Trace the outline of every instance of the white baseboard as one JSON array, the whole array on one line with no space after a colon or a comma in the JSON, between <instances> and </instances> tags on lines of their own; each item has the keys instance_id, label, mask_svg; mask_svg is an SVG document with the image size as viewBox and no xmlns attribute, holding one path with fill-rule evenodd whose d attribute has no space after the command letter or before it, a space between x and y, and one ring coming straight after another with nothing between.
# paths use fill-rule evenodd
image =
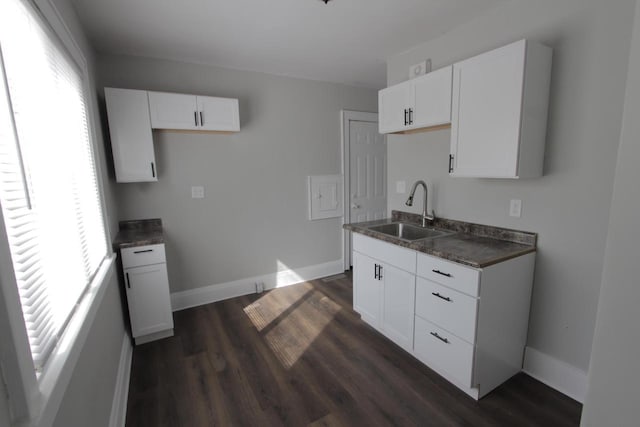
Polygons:
<instances>
[{"instance_id":1,"label":"white baseboard","mask_svg":"<svg viewBox=\"0 0 640 427\"><path fill-rule=\"evenodd\" d=\"M121 352L118 371L109 424L109 427L124 427L125 425L130 376L131 372L131 366L133 351L131 340L125 331Z\"/></svg>"},{"instance_id":2,"label":"white baseboard","mask_svg":"<svg viewBox=\"0 0 640 427\"><path fill-rule=\"evenodd\" d=\"M581 403L584 403L587 389L587 373L567 363L534 349L526 346L523 371L534 378Z\"/></svg>"},{"instance_id":3,"label":"white baseboard","mask_svg":"<svg viewBox=\"0 0 640 427\"><path fill-rule=\"evenodd\" d=\"M207 304L244 295L255 293L255 282L263 282L265 289L279 288L343 272L343 259L291 270L286 270L229 282L217 284L195 289L171 293L171 301L173 312L193 307Z\"/></svg>"}]
</instances>

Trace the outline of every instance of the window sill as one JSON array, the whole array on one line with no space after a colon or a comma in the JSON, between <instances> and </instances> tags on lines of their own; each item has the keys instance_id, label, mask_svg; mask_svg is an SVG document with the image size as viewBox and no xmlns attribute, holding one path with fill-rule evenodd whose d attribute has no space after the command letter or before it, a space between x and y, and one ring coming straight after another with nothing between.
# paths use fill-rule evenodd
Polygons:
<instances>
[{"instance_id":1,"label":"window sill","mask_svg":"<svg viewBox=\"0 0 640 427\"><path fill-rule=\"evenodd\" d=\"M111 254L105 258L87 292L77 309L64 334L47 362L47 366L38 379L38 389L31 395L35 397L30 399L32 403L31 420L25 425L43 427L52 426L59 408L92 325L103 299L107 287L115 273L115 254Z\"/></svg>"}]
</instances>

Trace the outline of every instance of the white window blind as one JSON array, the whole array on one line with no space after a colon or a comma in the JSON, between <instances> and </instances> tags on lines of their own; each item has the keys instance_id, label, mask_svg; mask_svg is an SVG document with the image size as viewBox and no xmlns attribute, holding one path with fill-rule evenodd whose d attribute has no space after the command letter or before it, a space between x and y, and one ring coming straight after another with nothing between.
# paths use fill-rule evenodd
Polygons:
<instances>
[{"instance_id":1,"label":"white window blind","mask_svg":"<svg viewBox=\"0 0 640 427\"><path fill-rule=\"evenodd\" d=\"M2 0L0 7L0 45L2 57L0 100L0 200L35 369L41 371L89 284L108 253L102 211L88 129L81 71L65 50L61 43L32 7L19 0Z\"/></svg>"}]
</instances>

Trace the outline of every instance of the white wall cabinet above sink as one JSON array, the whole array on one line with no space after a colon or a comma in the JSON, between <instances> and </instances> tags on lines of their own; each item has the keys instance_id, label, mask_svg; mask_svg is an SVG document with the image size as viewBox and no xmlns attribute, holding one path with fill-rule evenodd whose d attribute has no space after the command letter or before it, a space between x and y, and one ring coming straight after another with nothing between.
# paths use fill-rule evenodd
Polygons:
<instances>
[{"instance_id":1,"label":"white wall cabinet above sink","mask_svg":"<svg viewBox=\"0 0 640 427\"><path fill-rule=\"evenodd\" d=\"M240 130L239 121L239 104L237 99L201 96L160 92L149 92L149 104L152 129L215 131L235 132Z\"/></svg>"},{"instance_id":2,"label":"white wall cabinet above sink","mask_svg":"<svg viewBox=\"0 0 640 427\"><path fill-rule=\"evenodd\" d=\"M449 168L450 175L458 177L499 178L530 178L542 176L546 131L552 52L551 48L525 39L457 63L453 67L453 92L451 138Z\"/></svg>"},{"instance_id":3,"label":"white wall cabinet above sink","mask_svg":"<svg viewBox=\"0 0 640 427\"><path fill-rule=\"evenodd\" d=\"M451 122L452 67L449 66L408 81L387 88L379 91L379 132L383 134L392 133L400 133L408 131L445 125Z\"/></svg>"}]
</instances>

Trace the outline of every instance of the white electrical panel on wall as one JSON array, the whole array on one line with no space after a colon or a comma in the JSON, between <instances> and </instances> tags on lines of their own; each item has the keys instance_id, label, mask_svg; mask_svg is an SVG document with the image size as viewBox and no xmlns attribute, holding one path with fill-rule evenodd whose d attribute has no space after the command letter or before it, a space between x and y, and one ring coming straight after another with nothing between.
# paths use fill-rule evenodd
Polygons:
<instances>
[{"instance_id":1,"label":"white electrical panel on wall","mask_svg":"<svg viewBox=\"0 0 640 427\"><path fill-rule=\"evenodd\" d=\"M323 176L308 176L308 182L309 204L309 220L315 220L328 218L341 217L343 214L343 192L342 175L325 175Z\"/></svg>"}]
</instances>

